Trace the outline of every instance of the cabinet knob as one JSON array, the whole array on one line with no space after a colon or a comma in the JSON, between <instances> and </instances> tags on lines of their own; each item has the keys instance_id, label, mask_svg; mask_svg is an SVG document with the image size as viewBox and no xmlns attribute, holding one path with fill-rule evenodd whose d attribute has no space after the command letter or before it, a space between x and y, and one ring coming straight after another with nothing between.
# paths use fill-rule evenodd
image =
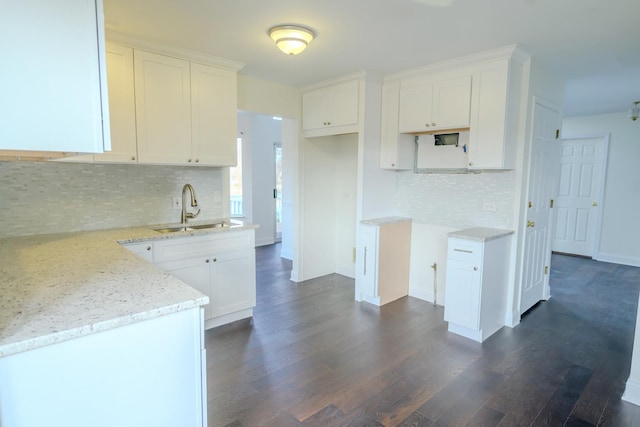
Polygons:
<instances>
[{"instance_id":1,"label":"cabinet knob","mask_svg":"<svg viewBox=\"0 0 640 427\"><path fill-rule=\"evenodd\" d=\"M469 162L469 166L473 166L473 162Z\"/></svg>"},{"instance_id":2,"label":"cabinet knob","mask_svg":"<svg viewBox=\"0 0 640 427\"><path fill-rule=\"evenodd\" d=\"M195 159L195 163L198 163L199 161L199 159Z\"/></svg>"},{"instance_id":3,"label":"cabinet knob","mask_svg":"<svg viewBox=\"0 0 640 427\"><path fill-rule=\"evenodd\" d=\"M136 159L135 155L134 157L133 155L131 158L132 161L135 161Z\"/></svg>"},{"instance_id":4,"label":"cabinet knob","mask_svg":"<svg viewBox=\"0 0 640 427\"><path fill-rule=\"evenodd\" d=\"M395 167L395 163L391 163L391 166L394 167Z\"/></svg>"},{"instance_id":5,"label":"cabinet knob","mask_svg":"<svg viewBox=\"0 0 640 427\"><path fill-rule=\"evenodd\" d=\"M213 258L213 262L217 262L217 258Z\"/></svg>"},{"instance_id":6,"label":"cabinet knob","mask_svg":"<svg viewBox=\"0 0 640 427\"><path fill-rule=\"evenodd\" d=\"M151 249L151 246L147 246L146 249L148 251L152 250Z\"/></svg>"},{"instance_id":7,"label":"cabinet knob","mask_svg":"<svg viewBox=\"0 0 640 427\"><path fill-rule=\"evenodd\" d=\"M436 125L437 124L432 122L431 125L435 127Z\"/></svg>"},{"instance_id":8,"label":"cabinet knob","mask_svg":"<svg viewBox=\"0 0 640 427\"><path fill-rule=\"evenodd\" d=\"M474 267L473 269L474 271L478 271L478 267Z\"/></svg>"},{"instance_id":9,"label":"cabinet knob","mask_svg":"<svg viewBox=\"0 0 640 427\"><path fill-rule=\"evenodd\" d=\"M188 159L187 162L190 163L192 162L192 159Z\"/></svg>"},{"instance_id":10,"label":"cabinet knob","mask_svg":"<svg viewBox=\"0 0 640 427\"><path fill-rule=\"evenodd\" d=\"M211 262L210 261L208 258L204 261L207 263Z\"/></svg>"},{"instance_id":11,"label":"cabinet knob","mask_svg":"<svg viewBox=\"0 0 640 427\"><path fill-rule=\"evenodd\" d=\"M431 126L427 123L426 125L425 123L425 127L429 127Z\"/></svg>"}]
</instances>

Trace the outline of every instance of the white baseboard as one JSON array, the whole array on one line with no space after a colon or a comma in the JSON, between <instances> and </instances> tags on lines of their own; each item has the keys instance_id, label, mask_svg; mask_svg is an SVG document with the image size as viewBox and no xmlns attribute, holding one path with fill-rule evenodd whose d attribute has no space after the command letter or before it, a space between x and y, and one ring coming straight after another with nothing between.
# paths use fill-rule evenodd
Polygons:
<instances>
[{"instance_id":1,"label":"white baseboard","mask_svg":"<svg viewBox=\"0 0 640 427\"><path fill-rule=\"evenodd\" d=\"M640 406L640 383L636 382L632 380L627 380L625 390L621 400L623 400L636 405Z\"/></svg>"},{"instance_id":2,"label":"white baseboard","mask_svg":"<svg viewBox=\"0 0 640 427\"><path fill-rule=\"evenodd\" d=\"M511 312L507 311L505 318L505 326L512 328L516 327L520 322L520 318L521 316L519 310L515 310Z\"/></svg>"},{"instance_id":3,"label":"white baseboard","mask_svg":"<svg viewBox=\"0 0 640 427\"><path fill-rule=\"evenodd\" d=\"M429 302L433 302L432 294L425 289L414 289L410 288L409 291L409 296L413 297Z\"/></svg>"},{"instance_id":4,"label":"white baseboard","mask_svg":"<svg viewBox=\"0 0 640 427\"><path fill-rule=\"evenodd\" d=\"M595 256L593 258L598 261L600 261L631 266L640 267L640 258L632 257L628 257L605 253L600 252Z\"/></svg>"},{"instance_id":5,"label":"white baseboard","mask_svg":"<svg viewBox=\"0 0 640 427\"><path fill-rule=\"evenodd\" d=\"M275 243L275 240L272 238L264 238L260 239L256 239L255 241L255 245L256 247L261 246L270 245Z\"/></svg>"}]
</instances>

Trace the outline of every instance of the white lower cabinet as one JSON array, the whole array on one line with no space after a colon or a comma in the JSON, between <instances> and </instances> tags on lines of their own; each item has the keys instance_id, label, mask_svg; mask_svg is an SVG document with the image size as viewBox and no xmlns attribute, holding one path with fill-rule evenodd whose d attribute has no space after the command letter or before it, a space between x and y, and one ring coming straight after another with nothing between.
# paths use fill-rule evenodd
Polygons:
<instances>
[{"instance_id":1,"label":"white lower cabinet","mask_svg":"<svg viewBox=\"0 0 640 427\"><path fill-rule=\"evenodd\" d=\"M154 253L154 262L159 268L190 285L210 298L210 303L204 306L205 328L215 327L252 316L256 300L255 255L255 241L254 230L241 230L239 231L215 233L206 235L175 238L155 242Z\"/></svg>"},{"instance_id":2,"label":"white lower cabinet","mask_svg":"<svg viewBox=\"0 0 640 427\"><path fill-rule=\"evenodd\" d=\"M363 221L360 236L361 259L358 265L357 279L358 299L380 306L408 295L411 240L411 219L382 218L371 220Z\"/></svg>"},{"instance_id":3,"label":"white lower cabinet","mask_svg":"<svg viewBox=\"0 0 640 427\"><path fill-rule=\"evenodd\" d=\"M83 426L102 427L125 426L184 426L207 427L206 368L206 351L204 347L201 307L195 307L173 313L90 334L0 358L0 425L5 427L44 426Z\"/></svg>"},{"instance_id":4,"label":"white lower cabinet","mask_svg":"<svg viewBox=\"0 0 640 427\"><path fill-rule=\"evenodd\" d=\"M490 240L478 241L449 237L446 273L446 294L444 320L449 322L448 330L476 341L482 342L501 328L504 324L507 307L508 278L511 236L507 235Z\"/></svg>"}]
</instances>

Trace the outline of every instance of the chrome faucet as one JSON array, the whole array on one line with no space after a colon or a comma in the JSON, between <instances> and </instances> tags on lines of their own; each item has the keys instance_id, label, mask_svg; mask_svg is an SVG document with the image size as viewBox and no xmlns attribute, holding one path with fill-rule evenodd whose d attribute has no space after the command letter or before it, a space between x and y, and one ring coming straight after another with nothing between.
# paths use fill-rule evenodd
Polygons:
<instances>
[{"instance_id":1,"label":"chrome faucet","mask_svg":"<svg viewBox=\"0 0 640 427\"><path fill-rule=\"evenodd\" d=\"M198 207L197 201L195 196L195 192L193 186L188 183L183 186L182 193L182 205L181 220L181 224L186 224L188 218L195 218L200 212L200 208L195 212L187 212L185 200L185 196L188 189L189 190L191 197L190 203L192 207Z\"/></svg>"}]
</instances>

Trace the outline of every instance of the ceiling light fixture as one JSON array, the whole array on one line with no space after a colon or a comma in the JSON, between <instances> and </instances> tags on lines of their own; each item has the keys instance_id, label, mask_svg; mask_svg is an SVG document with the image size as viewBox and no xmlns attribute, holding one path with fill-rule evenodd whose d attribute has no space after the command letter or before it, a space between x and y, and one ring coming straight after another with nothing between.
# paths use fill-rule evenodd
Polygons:
<instances>
[{"instance_id":1,"label":"ceiling light fixture","mask_svg":"<svg viewBox=\"0 0 640 427\"><path fill-rule=\"evenodd\" d=\"M636 121L638 118L640 113L639 108L640 101L634 101L633 104L632 108L629 111L629 117L630 117L632 121Z\"/></svg>"},{"instance_id":2,"label":"ceiling light fixture","mask_svg":"<svg viewBox=\"0 0 640 427\"><path fill-rule=\"evenodd\" d=\"M315 36L315 32L309 28L297 25L278 25L269 29L269 35L275 42L278 48L283 52L289 55L296 55L304 51Z\"/></svg>"}]
</instances>

